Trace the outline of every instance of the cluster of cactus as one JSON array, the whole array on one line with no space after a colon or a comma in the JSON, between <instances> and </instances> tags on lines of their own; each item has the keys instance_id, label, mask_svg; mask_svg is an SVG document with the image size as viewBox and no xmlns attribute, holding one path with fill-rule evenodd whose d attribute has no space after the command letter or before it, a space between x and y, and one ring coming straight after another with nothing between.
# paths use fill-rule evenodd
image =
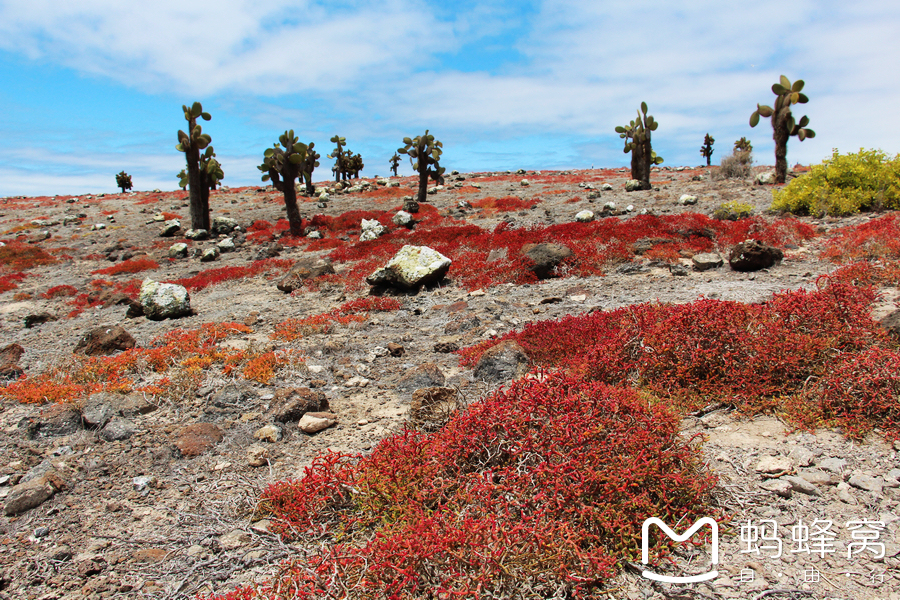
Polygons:
<instances>
[{"instance_id":1,"label":"cluster of cactus","mask_svg":"<svg viewBox=\"0 0 900 600\"><path fill-rule=\"evenodd\" d=\"M128 175L124 170L116 175L116 185L120 188L122 193L133 188L132 179L130 175Z\"/></svg>"},{"instance_id":2,"label":"cluster of cactus","mask_svg":"<svg viewBox=\"0 0 900 600\"><path fill-rule=\"evenodd\" d=\"M736 152L752 152L753 147L749 140L745 137L741 137L739 140L735 141L733 150Z\"/></svg>"},{"instance_id":3,"label":"cluster of cactus","mask_svg":"<svg viewBox=\"0 0 900 600\"><path fill-rule=\"evenodd\" d=\"M305 144L301 143L292 130L280 135L279 142L264 152L264 162L257 168L264 173L261 177L263 181L271 180L274 187L283 193L291 235L298 237L303 235L302 218L298 209L295 181L303 173L302 169L307 159L309 147Z\"/></svg>"},{"instance_id":4,"label":"cluster of cactus","mask_svg":"<svg viewBox=\"0 0 900 600\"><path fill-rule=\"evenodd\" d=\"M770 117L773 129L773 138L775 142L775 183L785 183L787 168L787 142L791 136L797 136L800 141L815 137L815 132L805 126L810 122L806 115L796 122L791 112L791 106L795 104L804 104L808 102L808 97L800 91L804 88L804 80L798 80L792 83L788 78L782 75L779 82L772 85L772 91L777 95L774 108L766 105L757 105L757 110L752 113L749 122L750 126L754 127L759 123L760 117Z\"/></svg>"},{"instance_id":5,"label":"cluster of cactus","mask_svg":"<svg viewBox=\"0 0 900 600\"><path fill-rule=\"evenodd\" d=\"M444 182L443 175L445 168L440 166L439 162L442 152L442 143L426 130L424 135L413 138L407 137L403 139L404 147L397 150L398 153L409 155L413 169L419 173L419 185L417 202L422 203L426 201L428 180L431 179L441 186Z\"/></svg>"},{"instance_id":6,"label":"cluster of cactus","mask_svg":"<svg viewBox=\"0 0 900 600\"><path fill-rule=\"evenodd\" d=\"M191 107L183 106L184 117L188 122L189 134L179 130L177 150L185 153L187 164L186 177L181 178L180 183L182 187L189 185L191 221L191 228L210 230L209 191L215 189L220 180L224 178L224 173L215 157L210 136L203 133L200 125L196 122L198 117L208 121L212 118L209 113L203 112L201 104L196 101Z\"/></svg>"},{"instance_id":7,"label":"cluster of cactus","mask_svg":"<svg viewBox=\"0 0 900 600\"><path fill-rule=\"evenodd\" d=\"M401 160L399 155L396 151L395 154L388 160L391 166L390 168L395 178L398 174L398 167Z\"/></svg>"},{"instance_id":8,"label":"cluster of cactus","mask_svg":"<svg viewBox=\"0 0 900 600\"><path fill-rule=\"evenodd\" d=\"M642 102L637 120L631 120L628 126L617 126L615 130L625 142L624 153L631 152L631 178L640 182L640 189L647 190L651 189L649 178L651 166L663 163L663 158L656 155L651 146L651 132L658 128L658 123L651 115L647 115L648 108L646 102Z\"/></svg>"},{"instance_id":9,"label":"cluster of cactus","mask_svg":"<svg viewBox=\"0 0 900 600\"><path fill-rule=\"evenodd\" d=\"M706 158L707 167L711 165L711 157L714 151L712 147L715 141L713 137L707 132L704 139L703 145L700 150L701 155Z\"/></svg>"}]
</instances>

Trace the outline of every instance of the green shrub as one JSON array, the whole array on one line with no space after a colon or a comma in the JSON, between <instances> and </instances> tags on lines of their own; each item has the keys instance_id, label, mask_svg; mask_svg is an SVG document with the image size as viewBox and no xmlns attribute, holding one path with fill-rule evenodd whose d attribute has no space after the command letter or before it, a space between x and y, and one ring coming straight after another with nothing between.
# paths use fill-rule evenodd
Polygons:
<instances>
[{"instance_id":1,"label":"green shrub","mask_svg":"<svg viewBox=\"0 0 900 600\"><path fill-rule=\"evenodd\" d=\"M724 203L716 208L713 214L714 219L723 220L735 221L739 219L745 218L750 216L752 212L752 205L736 201L730 201Z\"/></svg>"},{"instance_id":2,"label":"green shrub","mask_svg":"<svg viewBox=\"0 0 900 600\"><path fill-rule=\"evenodd\" d=\"M794 179L781 191L774 191L772 209L818 216L825 215L849 215L865 210L900 209L900 156L891 157L880 150L861 150L855 154L840 155L835 148L832 157L821 164L813 166L810 172Z\"/></svg>"}]
</instances>

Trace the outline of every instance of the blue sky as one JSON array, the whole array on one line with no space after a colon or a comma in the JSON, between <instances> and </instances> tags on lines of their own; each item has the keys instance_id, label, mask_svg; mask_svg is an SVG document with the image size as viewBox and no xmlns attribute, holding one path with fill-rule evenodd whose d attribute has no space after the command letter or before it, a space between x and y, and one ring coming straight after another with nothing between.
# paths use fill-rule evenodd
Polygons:
<instances>
[{"instance_id":1,"label":"blue sky","mask_svg":"<svg viewBox=\"0 0 900 600\"><path fill-rule=\"evenodd\" d=\"M404 138L429 130L444 143L444 166L462 171L615 167L629 164L614 126L628 123L643 100L660 124L652 143L667 165L701 165L700 146L707 131L716 139L714 164L744 135L752 141L758 164L775 163L768 119L752 130L747 122L757 103L772 104L771 86L781 74L805 80L810 102L794 112L808 115L817 138L788 144L789 163L817 164L837 148L844 153L870 147L900 153L900 74L900 4L896 1L696 1L688 3L556 0L504 2L394 0L280 1L218 0L214 2L103 0L0 0L0 196L114 192L114 174L123 169L132 175L136 189L174 189L184 156L175 150L177 130L186 126L180 106L200 100L213 119L203 123L225 172L225 186L258 185L263 152L288 128L327 155L332 135L346 136L349 148L364 155L366 176L388 174L388 160ZM324 158L313 179L324 180L331 171ZM408 161L401 164L401 174L412 172Z\"/></svg>"}]
</instances>

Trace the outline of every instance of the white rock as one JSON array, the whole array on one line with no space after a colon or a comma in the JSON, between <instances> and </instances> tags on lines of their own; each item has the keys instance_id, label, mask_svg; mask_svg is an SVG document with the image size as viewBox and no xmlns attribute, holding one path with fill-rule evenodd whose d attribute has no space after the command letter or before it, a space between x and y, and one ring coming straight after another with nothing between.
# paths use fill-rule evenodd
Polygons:
<instances>
[{"instance_id":1,"label":"white rock","mask_svg":"<svg viewBox=\"0 0 900 600\"><path fill-rule=\"evenodd\" d=\"M139 296L139 300L143 307L145 316L152 320L162 320L168 318L177 318L191 314L190 297L185 287L173 284L158 283L148 278L143 281Z\"/></svg>"},{"instance_id":2,"label":"white rock","mask_svg":"<svg viewBox=\"0 0 900 600\"><path fill-rule=\"evenodd\" d=\"M332 418L323 416L319 416L315 413L306 413L301 418L298 424L299 429L309 434L315 433L323 430L336 424L336 420Z\"/></svg>"},{"instance_id":3,"label":"white rock","mask_svg":"<svg viewBox=\"0 0 900 600\"><path fill-rule=\"evenodd\" d=\"M696 196L687 194L684 194L679 197L678 204L683 205L696 205L698 200Z\"/></svg>"},{"instance_id":4,"label":"white rock","mask_svg":"<svg viewBox=\"0 0 900 600\"><path fill-rule=\"evenodd\" d=\"M594 220L594 212L587 210L582 210L575 215L576 221L581 222L590 222Z\"/></svg>"}]
</instances>

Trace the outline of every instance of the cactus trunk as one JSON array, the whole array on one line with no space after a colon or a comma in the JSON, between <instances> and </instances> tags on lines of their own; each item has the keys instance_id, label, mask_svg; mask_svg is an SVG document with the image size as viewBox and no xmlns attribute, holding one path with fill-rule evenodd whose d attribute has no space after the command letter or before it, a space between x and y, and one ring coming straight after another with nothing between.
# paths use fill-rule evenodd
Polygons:
<instances>
[{"instance_id":1,"label":"cactus trunk","mask_svg":"<svg viewBox=\"0 0 900 600\"><path fill-rule=\"evenodd\" d=\"M290 228L291 235L295 237L299 237L303 236L303 232L302 217L298 209L295 181L298 175L296 167L289 162L285 164L283 192L287 216Z\"/></svg>"},{"instance_id":2,"label":"cactus trunk","mask_svg":"<svg viewBox=\"0 0 900 600\"><path fill-rule=\"evenodd\" d=\"M787 109L783 109L773 116L773 139L775 143L775 184L784 184L786 179L787 169L787 144L790 137L790 132L788 128L791 111Z\"/></svg>"},{"instance_id":3,"label":"cactus trunk","mask_svg":"<svg viewBox=\"0 0 900 600\"><path fill-rule=\"evenodd\" d=\"M652 186L649 182L652 152L650 134L647 130L644 139L636 140L632 151L631 166L631 178L641 182L640 190L650 190Z\"/></svg>"},{"instance_id":4,"label":"cactus trunk","mask_svg":"<svg viewBox=\"0 0 900 600\"><path fill-rule=\"evenodd\" d=\"M200 163L199 150L193 145L186 151L186 157L188 177L191 221L191 228L210 230L209 188L200 169Z\"/></svg>"}]
</instances>

